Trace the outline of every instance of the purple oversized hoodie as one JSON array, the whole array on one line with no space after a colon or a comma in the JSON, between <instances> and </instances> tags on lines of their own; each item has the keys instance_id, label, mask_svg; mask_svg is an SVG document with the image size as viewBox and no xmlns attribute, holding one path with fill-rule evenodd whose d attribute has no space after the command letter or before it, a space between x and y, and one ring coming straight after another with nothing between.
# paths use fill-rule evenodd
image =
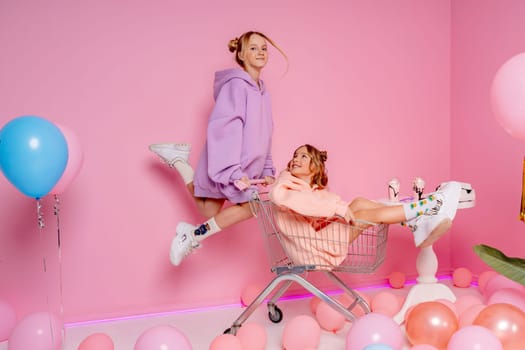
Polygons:
<instances>
[{"instance_id":1,"label":"purple oversized hoodie","mask_svg":"<svg viewBox=\"0 0 525 350\"><path fill-rule=\"evenodd\" d=\"M218 198L225 198L234 203L241 203L250 200L250 193L238 191L233 182L245 176L251 179L276 175L271 155L271 148L273 125L270 95L266 90L262 81L260 81L260 88L247 72L241 69L228 69L215 73L214 92L215 105L209 119L207 131L207 140L196 169L194 179L195 195L199 197Z\"/></svg>"}]
</instances>

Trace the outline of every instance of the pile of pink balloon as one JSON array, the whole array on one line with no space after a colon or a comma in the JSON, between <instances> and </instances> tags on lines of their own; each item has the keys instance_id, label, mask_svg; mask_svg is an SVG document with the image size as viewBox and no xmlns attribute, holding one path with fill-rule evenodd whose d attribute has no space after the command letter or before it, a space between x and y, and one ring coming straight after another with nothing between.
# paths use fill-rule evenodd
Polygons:
<instances>
[{"instance_id":1,"label":"pile of pink balloon","mask_svg":"<svg viewBox=\"0 0 525 350\"><path fill-rule=\"evenodd\" d=\"M480 294L476 293L460 295L455 302L443 299L416 305L409 309L405 316L405 341L415 349L424 350L446 349L451 350L478 350L501 349L508 350L525 349L525 317L525 287L489 269L479 275L478 282ZM387 289L370 296L358 292L370 305L372 313L365 316L365 312L359 307L353 310L358 319L350 328L347 337L347 350L365 348L391 350L401 349L399 342L400 327L392 323L392 318L400 309L405 300ZM309 304L312 312L321 329L335 333L341 330L347 323L343 316L318 298L314 297ZM456 268L453 273L453 284L459 288L469 288L472 284L472 273L467 268ZM345 293L335 298L346 307L353 301Z\"/></svg>"},{"instance_id":2,"label":"pile of pink balloon","mask_svg":"<svg viewBox=\"0 0 525 350\"><path fill-rule=\"evenodd\" d=\"M437 349L456 350L513 350L525 348L525 312L510 304L502 303L489 304L476 309L476 313L471 323L461 325L454 311L441 303L433 301L418 304L412 309L407 317L405 325L406 335L411 345L430 345Z\"/></svg>"},{"instance_id":3,"label":"pile of pink balloon","mask_svg":"<svg viewBox=\"0 0 525 350\"><path fill-rule=\"evenodd\" d=\"M77 176L83 162L83 153L78 138L73 131L65 126L57 124L38 116L21 116L11 120L0 129L0 169L9 182L22 193L37 200L48 194L61 194Z\"/></svg>"},{"instance_id":4,"label":"pile of pink balloon","mask_svg":"<svg viewBox=\"0 0 525 350\"><path fill-rule=\"evenodd\" d=\"M447 300L437 300L429 302L420 303L410 308L405 316L405 332L408 342L415 349L479 350L500 349L508 350L525 349L525 287L491 270L481 273L478 279L479 290L482 294L467 294L459 296L454 303ZM464 268L454 270L453 279L455 286L465 288L470 286L472 277L470 271ZM389 315L382 308L375 306L374 299L380 294L389 292L381 292L372 298L371 306L373 311ZM348 337L361 339L367 332L354 332L351 327ZM378 336L370 336L369 341ZM396 349L392 344L384 344ZM384 331L376 328L379 333ZM384 301L389 299L383 296ZM368 326L373 327L372 322Z\"/></svg>"}]
</instances>

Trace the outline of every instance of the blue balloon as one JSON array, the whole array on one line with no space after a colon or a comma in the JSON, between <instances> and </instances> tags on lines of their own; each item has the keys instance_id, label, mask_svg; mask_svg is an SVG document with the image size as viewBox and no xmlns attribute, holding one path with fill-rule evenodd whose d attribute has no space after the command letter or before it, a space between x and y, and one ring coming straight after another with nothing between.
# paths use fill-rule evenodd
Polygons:
<instances>
[{"instance_id":1,"label":"blue balloon","mask_svg":"<svg viewBox=\"0 0 525 350\"><path fill-rule=\"evenodd\" d=\"M8 180L22 193L33 198L40 199L51 191L62 175L66 167L68 158L68 148L66 140L59 128L51 122L40 117L32 116L22 116L11 120L0 129L0 169Z\"/></svg>"},{"instance_id":2,"label":"blue balloon","mask_svg":"<svg viewBox=\"0 0 525 350\"><path fill-rule=\"evenodd\" d=\"M366 346L363 350L394 350L393 348L387 345L379 343L374 343L376 344L371 344Z\"/></svg>"}]
</instances>

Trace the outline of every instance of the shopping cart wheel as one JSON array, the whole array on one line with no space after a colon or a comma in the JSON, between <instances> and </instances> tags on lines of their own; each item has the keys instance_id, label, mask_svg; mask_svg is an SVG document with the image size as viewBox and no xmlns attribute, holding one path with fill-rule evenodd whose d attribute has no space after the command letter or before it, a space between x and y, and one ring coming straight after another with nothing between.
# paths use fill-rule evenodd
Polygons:
<instances>
[{"instance_id":1,"label":"shopping cart wheel","mask_svg":"<svg viewBox=\"0 0 525 350\"><path fill-rule=\"evenodd\" d=\"M269 306L268 316L270 320L274 323L280 323L283 318L283 313L279 307L275 306L271 307Z\"/></svg>"}]
</instances>

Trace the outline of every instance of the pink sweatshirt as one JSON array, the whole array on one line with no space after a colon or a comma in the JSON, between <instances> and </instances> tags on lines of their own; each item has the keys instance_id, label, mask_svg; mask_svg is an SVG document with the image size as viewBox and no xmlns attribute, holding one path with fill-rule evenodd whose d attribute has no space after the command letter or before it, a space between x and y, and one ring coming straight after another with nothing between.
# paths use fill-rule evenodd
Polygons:
<instances>
[{"instance_id":1,"label":"pink sweatshirt","mask_svg":"<svg viewBox=\"0 0 525 350\"><path fill-rule=\"evenodd\" d=\"M309 184L286 171L282 171L269 193L270 200L278 206L273 212L274 218L281 235L280 240L287 257L296 265L314 265L318 269L330 269L341 264L346 258L348 254L348 245L360 233L342 219L333 219L326 221L314 217L332 217L337 216L344 217L349 203L342 200L339 196L324 189L311 188Z\"/></svg>"},{"instance_id":2,"label":"pink sweatshirt","mask_svg":"<svg viewBox=\"0 0 525 350\"><path fill-rule=\"evenodd\" d=\"M324 189L311 188L308 183L294 176L288 171L282 171L273 186L269 194L270 200L278 205L286 207L295 211L303 215L320 217L345 216L349 202L344 201L337 195Z\"/></svg>"}]
</instances>

